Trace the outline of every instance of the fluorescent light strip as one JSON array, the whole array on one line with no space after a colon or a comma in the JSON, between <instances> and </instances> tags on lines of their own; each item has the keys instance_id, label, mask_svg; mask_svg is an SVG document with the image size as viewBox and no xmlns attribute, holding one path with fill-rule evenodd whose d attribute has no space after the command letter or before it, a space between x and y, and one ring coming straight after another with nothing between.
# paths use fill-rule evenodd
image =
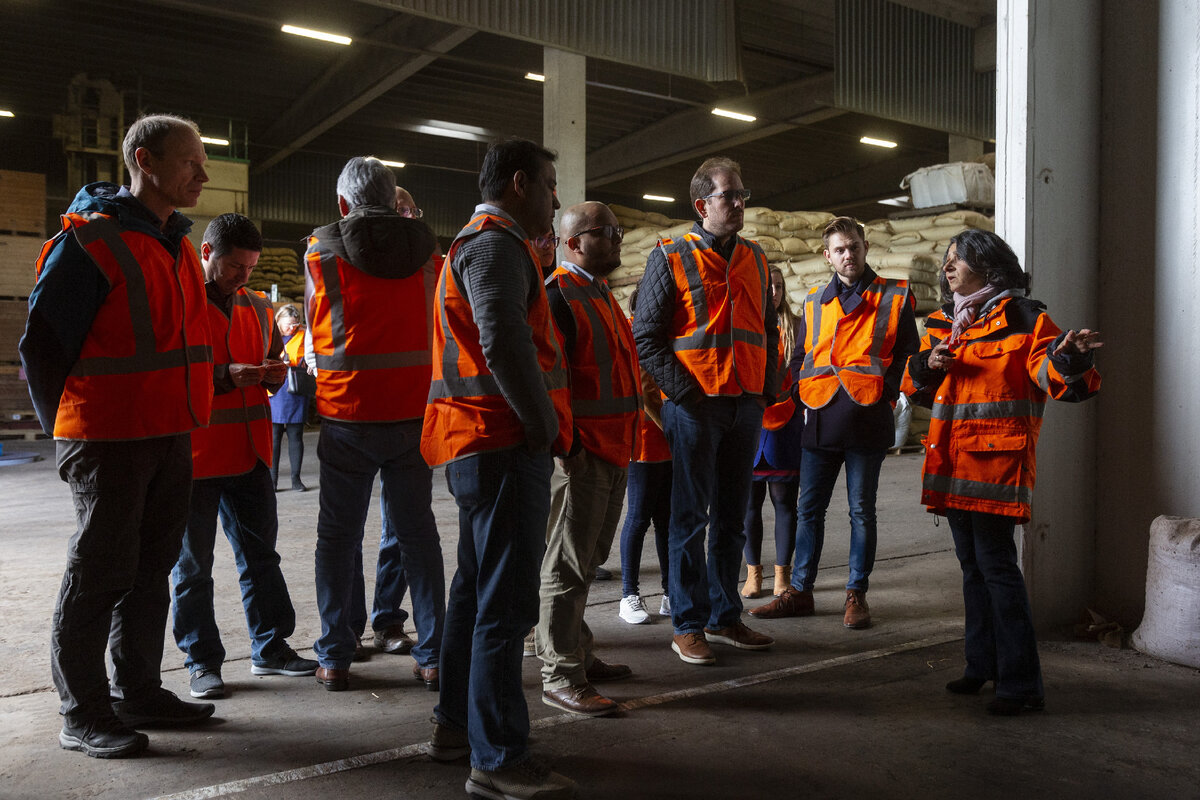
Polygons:
<instances>
[{"instance_id":1,"label":"fluorescent light strip","mask_svg":"<svg viewBox=\"0 0 1200 800\"><path fill-rule=\"evenodd\" d=\"M349 37L286 24L281 26L281 31L287 33L346 46L352 44L352 39Z\"/></svg>"},{"instance_id":2,"label":"fluorescent light strip","mask_svg":"<svg viewBox=\"0 0 1200 800\"><path fill-rule=\"evenodd\" d=\"M16 117L12 111L5 109L0 109L0 117L4 117L11 118Z\"/></svg>"},{"instance_id":3,"label":"fluorescent light strip","mask_svg":"<svg viewBox=\"0 0 1200 800\"><path fill-rule=\"evenodd\" d=\"M898 196L877 201L880 204L905 208L910 207L910 197L906 195L902 196Z\"/></svg>"},{"instance_id":4,"label":"fluorescent light strip","mask_svg":"<svg viewBox=\"0 0 1200 800\"><path fill-rule=\"evenodd\" d=\"M710 111L714 115L720 116L746 122L751 122L756 121L756 117L751 115L745 114L739 112L731 111L719 108L714 108Z\"/></svg>"},{"instance_id":5,"label":"fluorescent light strip","mask_svg":"<svg viewBox=\"0 0 1200 800\"><path fill-rule=\"evenodd\" d=\"M897 142L864 136L860 138L860 142L864 144L885 148L896 148Z\"/></svg>"},{"instance_id":6,"label":"fluorescent light strip","mask_svg":"<svg viewBox=\"0 0 1200 800\"><path fill-rule=\"evenodd\" d=\"M651 201L666 202L675 202L675 197L647 194L643 194L643 199Z\"/></svg>"},{"instance_id":7,"label":"fluorescent light strip","mask_svg":"<svg viewBox=\"0 0 1200 800\"><path fill-rule=\"evenodd\" d=\"M228 146L230 141L226 139L204 136L200 137L202 143L218 146Z\"/></svg>"},{"instance_id":8,"label":"fluorescent light strip","mask_svg":"<svg viewBox=\"0 0 1200 800\"><path fill-rule=\"evenodd\" d=\"M524 77L527 80L538 82L545 82L546 78L545 75L529 72L527 72Z\"/></svg>"},{"instance_id":9,"label":"fluorescent light strip","mask_svg":"<svg viewBox=\"0 0 1200 800\"><path fill-rule=\"evenodd\" d=\"M404 162L381 159L377 159L386 166L396 168L404 168L407 164Z\"/></svg>"}]
</instances>

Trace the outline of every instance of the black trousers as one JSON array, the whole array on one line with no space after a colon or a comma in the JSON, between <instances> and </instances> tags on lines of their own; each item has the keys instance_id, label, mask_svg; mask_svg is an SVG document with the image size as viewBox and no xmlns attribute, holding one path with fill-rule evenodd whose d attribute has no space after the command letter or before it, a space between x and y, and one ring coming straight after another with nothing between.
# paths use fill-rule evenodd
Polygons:
<instances>
[{"instance_id":1,"label":"black trousers","mask_svg":"<svg viewBox=\"0 0 1200 800\"><path fill-rule=\"evenodd\" d=\"M288 452L293 484L299 481L304 452L303 433L305 423L289 423L285 424L273 423L273 458L271 470L271 476L276 489L280 464L282 439L286 430L288 440Z\"/></svg>"},{"instance_id":2,"label":"black trousers","mask_svg":"<svg viewBox=\"0 0 1200 800\"><path fill-rule=\"evenodd\" d=\"M170 600L168 576L179 555L190 500L192 468L190 435L183 434L135 441L57 441L57 461L60 477L70 485L79 528L69 542L67 564L53 617L51 640L51 672L61 700L61 711L73 725L111 714L111 698L135 699L159 689L165 629ZM110 687L105 661L106 646L111 655L114 669Z\"/></svg>"}]
</instances>

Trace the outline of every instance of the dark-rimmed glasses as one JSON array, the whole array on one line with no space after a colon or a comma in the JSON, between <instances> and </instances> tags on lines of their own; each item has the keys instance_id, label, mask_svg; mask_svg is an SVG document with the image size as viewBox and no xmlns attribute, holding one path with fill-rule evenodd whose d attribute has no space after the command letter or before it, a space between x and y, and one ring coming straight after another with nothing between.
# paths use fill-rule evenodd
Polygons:
<instances>
[{"instance_id":1,"label":"dark-rimmed glasses","mask_svg":"<svg viewBox=\"0 0 1200 800\"><path fill-rule=\"evenodd\" d=\"M557 248L560 242L560 238L556 235L551 234L548 235L537 237L533 240L534 245L539 248L547 248L552 247Z\"/></svg>"}]
</instances>

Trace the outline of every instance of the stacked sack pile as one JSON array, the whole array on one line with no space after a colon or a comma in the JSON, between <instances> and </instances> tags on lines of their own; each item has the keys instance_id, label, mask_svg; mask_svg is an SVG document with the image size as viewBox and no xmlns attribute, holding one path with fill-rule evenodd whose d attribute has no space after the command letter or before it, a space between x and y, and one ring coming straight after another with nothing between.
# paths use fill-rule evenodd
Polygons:
<instances>
[{"instance_id":1,"label":"stacked sack pile","mask_svg":"<svg viewBox=\"0 0 1200 800\"><path fill-rule=\"evenodd\" d=\"M267 247L262 250L258 263L249 281L250 288L266 293L270 298L272 286L278 286L277 303L292 302L302 308L305 284L305 278L298 253L294 249L283 247Z\"/></svg>"}]
</instances>

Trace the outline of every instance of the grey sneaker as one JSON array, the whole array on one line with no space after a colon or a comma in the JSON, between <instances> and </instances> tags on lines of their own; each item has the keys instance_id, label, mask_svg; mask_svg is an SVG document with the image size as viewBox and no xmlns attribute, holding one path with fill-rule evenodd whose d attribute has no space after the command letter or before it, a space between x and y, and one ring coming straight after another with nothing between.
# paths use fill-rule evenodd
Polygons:
<instances>
[{"instance_id":1,"label":"grey sneaker","mask_svg":"<svg viewBox=\"0 0 1200 800\"><path fill-rule=\"evenodd\" d=\"M535 759L530 758L518 764L495 771L485 771L473 768L465 787L469 795L496 800L570 800L578 796L578 785L572 780L556 772Z\"/></svg>"},{"instance_id":2,"label":"grey sneaker","mask_svg":"<svg viewBox=\"0 0 1200 800\"><path fill-rule=\"evenodd\" d=\"M671 616L671 608L669 596L663 595L660 605L659 612L660 616L669 617Z\"/></svg>"},{"instance_id":3,"label":"grey sneaker","mask_svg":"<svg viewBox=\"0 0 1200 800\"><path fill-rule=\"evenodd\" d=\"M259 662L252 662L251 671L253 675L280 675L292 677L298 677L314 675L319 665L317 661L300 657L295 651L288 647L272 658Z\"/></svg>"},{"instance_id":4,"label":"grey sneaker","mask_svg":"<svg viewBox=\"0 0 1200 800\"><path fill-rule=\"evenodd\" d=\"M225 687L219 670L213 670L200 668L190 676L190 693L193 698L203 699L225 697Z\"/></svg>"},{"instance_id":5,"label":"grey sneaker","mask_svg":"<svg viewBox=\"0 0 1200 800\"><path fill-rule=\"evenodd\" d=\"M470 751L467 731L439 722L436 717L431 719L434 727L427 748L427 753L434 761L452 761L467 755Z\"/></svg>"}]
</instances>

